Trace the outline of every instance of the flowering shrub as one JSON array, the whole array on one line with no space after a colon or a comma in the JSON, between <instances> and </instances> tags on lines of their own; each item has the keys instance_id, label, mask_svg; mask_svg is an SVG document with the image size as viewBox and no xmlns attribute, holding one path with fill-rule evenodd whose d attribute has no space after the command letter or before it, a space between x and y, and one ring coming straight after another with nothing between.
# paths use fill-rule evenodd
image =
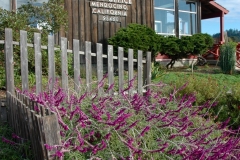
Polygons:
<instances>
[{"instance_id":1,"label":"flowering shrub","mask_svg":"<svg viewBox=\"0 0 240 160\"><path fill-rule=\"evenodd\" d=\"M208 110L216 105L216 103L207 102L201 106L193 106L195 99L194 95L179 97L176 96L178 91L186 87L185 85L179 89L175 89L170 95L164 95L160 92L154 92L149 90L143 95L137 94L127 95L126 92L129 88L123 91L118 96L104 94L98 96L96 91L89 93L86 92L80 95L73 95L68 96L64 90L60 88L55 92L45 92L37 95L28 92L29 97L34 100L50 109L57 114L59 123L61 127L60 133L62 140L61 145L51 146L45 143L45 146L48 150L57 149L55 156L61 159L136 159L234 159L240 158L240 139L237 131L227 128L228 121L220 124L213 123L209 117ZM165 84L161 83L154 87L164 88ZM112 89L113 85L107 89ZM208 111L203 113L203 109ZM35 107L36 111L39 109Z\"/></svg>"}]
</instances>

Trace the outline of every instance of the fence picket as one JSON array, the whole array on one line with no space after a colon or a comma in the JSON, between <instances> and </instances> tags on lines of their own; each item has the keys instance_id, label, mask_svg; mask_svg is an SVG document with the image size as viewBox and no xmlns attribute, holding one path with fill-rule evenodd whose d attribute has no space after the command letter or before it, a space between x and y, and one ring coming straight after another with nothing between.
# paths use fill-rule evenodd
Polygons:
<instances>
[{"instance_id":1,"label":"fence picket","mask_svg":"<svg viewBox=\"0 0 240 160\"><path fill-rule=\"evenodd\" d=\"M53 114L48 116L42 117L42 122L43 130L45 138L45 143L49 145L59 145L61 143L60 134L60 126L59 128L58 120L56 114ZM55 150L52 150L48 152L48 156L49 158L52 154L53 155Z\"/></svg>"},{"instance_id":2,"label":"fence picket","mask_svg":"<svg viewBox=\"0 0 240 160\"><path fill-rule=\"evenodd\" d=\"M54 86L55 82L55 59L54 44L54 37L52 35L48 35L48 66L49 70L48 74L49 88L50 91L53 91Z\"/></svg>"},{"instance_id":3,"label":"fence picket","mask_svg":"<svg viewBox=\"0 0 240 160\"><path fill-rule=\"evenodd\" d=\"M15 94L14 77L14 69L13 64L14 66L13 55L13 42L12 29L6 28L5 31L5 43L4 47L5 59L5 66L6 80L6 84L7 92L8 90L11 94Z\"/></svg>"},{"instance_id":4,"label":"fence picket","mask_svg":"<svg viewBox=\"0 0 240 160\"><path fill-rule=\"evenodd\" d=\"M123 53L123 47L118 47L118 73L119 85L118 83L119 88L119 92L120 94L122 90L123 91L124 76L124 68Z\"/></svg>"},{"instance_id":5,"label":"fence picket","mask_svg":"<svg viewBox=\"0 0 240 160\"><path fill-rule=\"evenodd\" d=\"M21 109L23 113L23 121L22 119L23 123L24 127L23 126L24 133L24 137L23 137L25 142L27 139L28 141L28 134L29 136L28 132L27 121L27 116L25 108L25 104L21 103Z\"/></svg>"},{"instance_id":6,"label":"fence picket","mask_svg":"<svg viewBox=\"0 0 240 160\"><path fill-rule=\"evenodd\" d=\"M33 141L35 134L34 136L33 120L32 118L30 109L27 107L27 118L28 122L29 134L31 142L31 146L33 154L34 156L36 154L35 150L37 149L35 149L36 147L34 143L34 139Z\"/></svg>"},{"instance_id":7,"label":"fence picket","mask_svg":"<svg viewBox=\"0 0 240 160\"><path fill-rule=\"evenodd\" d=\"M91 52L91 42L86 41L85 44L85 54L86 70L86 80L87 92L90 92L91 90L92 74L92 67Z\"/></svg>"},{"instance_id":8,"label":"fence picket","mask_svg":"<svg viewBox=\"0 0 240 160\"><path fill-rule=\"evenodd\" d=\"M97 44L97 54L96 52L97 56L97 73L98 83L100 83L102 81L103 77L103 60L102 56L103 52L102 44L98 43ZM101 95L103 92L103 87L98 87L98 95Z\"/></svg>"},{"instance_id":9,"label":"fence picket","mask_svg":"<svg viewBox=\"0 0 240 160\"><path fill-rule=\"evenodd\" d=\"M129 95L132 95L133 93L133 83L132 86L130 86L131 84L130 83L131 79L132 81L134 77L133 68L133 53L134 55L133 49L129 49L128 52L128 79L130 88L129 89Z\"/></svg>"},{"instance_id":10,"label":"fence picket","mask_svg":"<svg viewBox=\"0 0 240 160\"><path fill-rule=\"evenodd\" d=\"M138 50L138 62L137 63L138 69L137 74L138 72L137 84L138 82L138 89L137 89L139 94L142 94L143 78L142 80L143 71L142 56L142 51Z\"/></svg>"},{"instance_id":11,"label":"fence picket","mask_svg":"<svg viewBox=\"0 0 240 160\"><path fill-rule=\"evenodd\" d=\"M38 135L37 133L39 139L38 144L39 145L38 152L41 153L42 158L40 159L48 159L48 157L46 149L44 145L45 143L46 145L45 137L43 136L45 136L43 132L43 126L42 128L43 122L43 117L39 116L41 115L35 114L36 122L38 129L37 127L38 133Z\"/></svg>"},{"instance_id":12,"label":"fence picket","mask_svg":"<svg viewBox=\"0 0 240 160\"><path fill-rule=\"evenodd\" d=\"M151 52L147 52L146 67L146 76L147 74L146 81L146 85L150 84L151 82ZM147 89L149 89L149 86L147 86Z\"/></svg>"},{"instance_id":13,"label":"fence picket","mask_svg":"<svg viewBox=\"0 0 240 160\"><path fill-rule=\"evenodd\" d=\"M41 92L42 92L42 61L41 44L41 34L39 33L34 33L34 44L35 60L35 73L38 73L34 75L36 76L36 92L37 94Z\"/></svg>"},{"instance_id":14,"label":"fence picket","mask_svg":"<svg viewBox=\"0 0 240 160\"><path fill-rule=\"evenodd\" d=\"M35 111L31 110L30 112L32 120L33 130L32 130L34 135L33 139L31 139L32 146L34 146L35 150L35 157L36 155L35 159L39 160L37 159L41 160L41 156L43 155L39 154L39 143L38 145L39 138L37 130L37 126L36 122Z\"/></svg>"},{"instance_id":15,"label":"fence picket","mask_svg":"<svg viewBox=\"0 0 240 160\"><path fill-rule=\"evenodd\" d=\"M108 45L108 57L107 55L108 59L108 80L109 88L114 82L114 73L113 58L113 47L112 45ZM110 89L109 92L110 95L113 94L113 89Z\"/></svg>"},{"instance_id":16,"label":"fence picket","mask_svg":"<svg viewBox=\"0 0 240 160\"><path fill-rule=\"evenodd\" d=\"M74 64L74 87L75 91L77 91L78 93L80 86L80 61L79 46L79 40L74 39L73 42L73 48Z\"/></svg>"},{"instance_id":17,"label":"fence picket","mask_svg":"<svg viewBox=\"0 0 240 160\"><path fill-rule=\"evenodd\" d=\"M63 37L61 39L61 65L62 73L61 71L62 75L61 74L62 78L62 87L66 92L68 88L68 67L67 52L67 38Z\"/></svg>"},{"instance_id":18,"label":"fence picket","mask_svg":"<svg viewBox=\"0 0 240 160\"><path fill-rule=\"evenodd\" d=\"M22 30L20 32L20 47L21 63L21 73L22 89L23 91L27 91L28 89L28 58L27 41L27 32Z\"/></svg>"}]
</instances>

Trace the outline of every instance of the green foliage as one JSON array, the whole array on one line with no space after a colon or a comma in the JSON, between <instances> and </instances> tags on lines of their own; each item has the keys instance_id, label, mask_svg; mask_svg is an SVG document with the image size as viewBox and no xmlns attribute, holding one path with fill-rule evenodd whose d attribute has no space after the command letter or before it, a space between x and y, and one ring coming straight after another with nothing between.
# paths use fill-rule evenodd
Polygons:
<instances>
[{"instance_id":1,"label":"green foliage","mask_svg":"<svg viewBox=\"0 0 240 160\"><path fill-rule=\"evenodd\" d=\"M228 42L230 43L226 43L222 45L221 44L220 51L219 64L223 72L227 74L232 74L232 72L233 72L235 68L236 58L236 43L232 42Z\"/></svg>"},{"instance_id":2,"label":"green foliage","mask_svg":"<svg viewBox=\"0 0 240 160\"><path fill-rule=\"evenodd\" d=\"M181 90L178 95L180 96L192 94L192 93L196 95L196 100L195 104L200 105L207 101L214 102L218 102L218 105L211 110L212 115L214 116L216 121L221 121L221 122L225 121L230 116L230 123L233 128L237 128L240 124L240 75L211 74L196 73L193 75L189 73L170 72L165 74L159 78L154 80L157 82L161 81L168 84L172 84L172 88L164 92L169 93L175 88L180 87L186 83L188 84L185 89Z\"/></svg>"},{"instance_id":3,"label":"green foliage","mask_svg":"<svg viewBox=\"0 0 240 160\"><path fill-rule=\"evenodd\" d=\"M151 79L153 80L160 77L164 75L165 72L163 72L165 71L161 69L160 63L156 62L154 63L152 63L151 72Z\"/></svg>"},{"instance_id":4,"label":"green foliage","mask_svg":"<svg viewBox=\"0 0 240 160\"><path fill-rule=\"evenodd\" d=\"M28 24L29 24L28 21L29 17L28 17L27 13L16 14L15 12L11 12L6 10L4 10L0 8L0 39L3 40L5 36L5 28L12 28L13 32L14 30L13 36L13 40L18 41L19 41L20 37L20 30L25 30L31 32L40 32L37 29L29 27ZM1 48L2 50L2 47Z\"/></svg>"},{"instance_id":5,"label":"green foliage","mask_svg":"<svg viewBox=\"0 0 240 160\"><path fill-rule=\"evenodd\" d=\"M191 36L184 36L179 39L177 37L171 36L166 37L159 43L161 43L160 46L161 46L159 51L163 54L165 54L169 56L171 58L177 60L182 58L186 58L189 55L200 55L205 53L213 44L213 39L210 35L206 34L202 34L198 33L200 34L195 34Z\"/></svg>"},{"instance_id":6,"label":"green foliage","mask_svg":"<svg viewBox=\"0 0 240 160\"><path fill-rule=\"evenodd\" d=\"M117 54L117 46L124 47L124 52L126 57L127 56L128 50L129 48L134 49L134 56L136 59L137 55L137 50L142 50L143 52L150 51L152 52L152 58L155 58L156 54L159 49L159 47L161 47L158 42L164 37L161 36L156 34L154 30L146 26L138 24L129 24L126 28L122 28L112 37L108 39L108 42L109 44L114 46L114 53Z\"/></svg>"},{"instance_id":7,"label":"green foliage","mask_svg":"<svg viewBox=\"0 0 240 160\"><path fill-rule=\"evenodd\" d=\"M182 57L186 57L186 56L190 54L188 53L193 53L195 45L194 47L194 41L193 41L191 36L182 36L180 40L179 46L181 53Z\"/></svg>"},{"instance_id":8,"label":"green foliage","mask_svg":"<svg viewBox=\"0 0 240 160\"><path fill-rule=\"evenodd\" d=\"M28 32L27 37L28 43L33 43L34 32L41 33L41 44L46 46L48 41L47 39L49 34L52 34L57 32L64 28L67 28L67 13L64 9L63 0L50 0L46 3L41 6L33 6L32 0L27 4L22 6L18 9L17 13L4 10L0 8L0 39L3 40L4 38L5 28L12 28L13 32L13 40L19 42L20 38L20 30L24 30ZM20 84L21 67L20 66L20 46L14 46L14 69L15 83ZM35 82L34 76L35 72L35 57L33 48L28 47L28 59L29 79L30 85L34 85L31 83ZM2 88L5 84L5 75L4 70L5 66L4 49L4 45L0 45L0 62L1 60L0 66L3 70L0 74L1 81L0 82ZM48 54L47 50L41 49L42 57L42 69L43 75L47 75L48 67ZM61 71L60 51L55 51L56 74L61 75ZM72 68L72 57L68 57L69 64L68 68ZM33 27L38 24L44 29L40 30L36 28ZM71 71L68 75L74 75Z\"/></svg>"},{"instance_id":9,"label":"green foliage","mask_svg":"<svg viewBox=\"0 0 240 160\"><path fill-rule=\"evenodd\" d=\"M46 3L42 3L44 4L41 6L34 6L32 2L34 1L32 0L30 0L28 4L24 5L21 6L18 10L18 14L27 14L28 21L28 25L33 26L34 26L38 23L43 29L43 30L48 32L49 33L55 33L57 32L62 28L60 27L67 28L67 22L68 24L67 17L67 13L64 9L64 5L63 7L64 1L62 0L50 0Z\"/></svg>"},{"instance_id":10,"label":"green foliage","mask_svg":"<svg viewBox=\"0 0 240 160\"><path fill-rule=\"evenodd\" d=\"M201 55L205 53L213 44L213 39L210 35L206 34L195 34L192 36L184 36L179 39L177 37L171 36L166 37L162 39L158 42L159 44L159 52L168 56L171 60L167 65L167 69L169 65L173 66L176 60L183 59L181 58L186 58L190 55Z\"/></svg>"},{"instance_id":11,"label":"green foliage","mask_svg":"<svg viewBox=\"0 0 240 160\"><path fill-rule=\"evenodd\" d=\"M205 34L199 33L198 34L194 34L192 37L192 40L194 44L194 48L192 54L195 55L199 55L199 54L201 55L205 53L206 53L207 50L211 47L212 47L214 42L213 43L213 39L209 34Z\"/></svg>"},{"instance_id":12,"label":"green foliage","mask_svg":"<svg viewBox=\"0 0 240 160\"><path fill-rule=\"evenodd\" d=\"M167 36L169 37L165 37L163 41L161 41L161 50L160 48L161 53L168 55L170 57L178 57L180 54L180 48L179 44L180 40L177 37L173 36Z\"/></svg>"},{"instance_id":13,"label":"green foliage","mask_svg":"<svg viewBox=\"0 0 240 160\"><path fill-rule=\"evenodd\" d=\"M0 124L0 139L1 137L0 144L0 154L1 160L29 160L33 159L33 156L32 152L30 148L30 143L28 142L24 142L26 143L20 144L16 143L15 145L11 145L7 143L3 142L3 138L5 138L8 140L13 141L15 140L11 137L12 133L13 133L11 128L7 125Z\"/></svg>"},{"instance_id":14,"label":"green foliage","mask_svg":"<svg viewBox=\"0 0 240 160\"><path fill-rule=\"evenodd\" d=\"M190 55L201 55L205 53L213 44L213 39L210 35L206 34L196 34L192 36L184 36L180 39L174 36L169 36L165 37L161 35L156 34L152 29L142 25L136 24L131 24L126 28L122 28L117 32L115 36L111 37L108 41L109 44L114 46L114 51L116 55L118 50L117 47L119 46L124 47L125 56L127 56L128 50L130 48L134 49L134 57L137 58L137 50L141 50L145 52L150 51L153 53L152 57L154 61L157 53L165 54L172 59L171 64L175 64L175 60L186 58Z\"/></svg>"}]
</instances>

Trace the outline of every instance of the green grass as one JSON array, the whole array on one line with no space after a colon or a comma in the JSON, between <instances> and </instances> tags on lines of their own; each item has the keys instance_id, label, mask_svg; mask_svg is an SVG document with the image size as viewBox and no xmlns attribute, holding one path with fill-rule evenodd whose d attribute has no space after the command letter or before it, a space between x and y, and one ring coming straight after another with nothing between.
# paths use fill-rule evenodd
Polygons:
<instances>
[{"instance_id":1,"label":"green grass","mask_svg":"<svg viewBox=\"0 0 240 160\"><path fill-rule=\"evenodd\" d=\"M217 102L217 106L210 110L212 114L216 121L224 121L230 117L231 119L230 123L234 129L240 127L240 74L228 75L230 74L223 74L218 70L217 72L213 72L212 68L208 68L205 73L201 73L196 71L192 74L191 71L187 71L184 69L178 69L167 71L159 77L153 80L153 83L157 83L162 82L168 85L167 89L160 92L167 94L172 92L175 87L177 89L187 83L187 85L182 91L178 92L178 96L181 97L184 95L195 94L196 98L194 105L201 105L209 101L212 103Z\"/></svg>"},{"instance_id":2,"label":"green grass","mask_svg":"<svg viewBox=\"0 0 240 160\"><path fill-rule=\"evenodd\" d=\"M160 77L157 77L159 78L153 80L153 82L157 82L162 81L162 82L170 84L171 83L175 83L180 80L184 81L182 82L187 82L183 80L186 79L190 77L194 77L199 80L206 79L210 78L214 80L221 85L233 85L240 82L240 74L232 75L228 75L220 73L218 74L200 73L194 73L194 74L186 72L168 72L166 73Z\"/></svg>"}]
</instances>

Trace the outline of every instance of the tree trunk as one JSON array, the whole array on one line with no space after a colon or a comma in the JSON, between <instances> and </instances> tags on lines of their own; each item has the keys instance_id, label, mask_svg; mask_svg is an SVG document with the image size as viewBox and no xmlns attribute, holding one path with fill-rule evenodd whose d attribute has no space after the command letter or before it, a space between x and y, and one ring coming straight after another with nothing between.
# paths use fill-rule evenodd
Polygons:
<instances>
[{"instance_id":1,"label":"tree trunk","mask_svg":"<svg viewBox=\"0 0 240 160\"><path fill-rule=\"evenodd\" d=\"M170 68L173 68L173 66L175 63L175 59L171 59L171 60L166 66L166 67L168 70L170 65Z\"/></svg>"}]
</instances>

